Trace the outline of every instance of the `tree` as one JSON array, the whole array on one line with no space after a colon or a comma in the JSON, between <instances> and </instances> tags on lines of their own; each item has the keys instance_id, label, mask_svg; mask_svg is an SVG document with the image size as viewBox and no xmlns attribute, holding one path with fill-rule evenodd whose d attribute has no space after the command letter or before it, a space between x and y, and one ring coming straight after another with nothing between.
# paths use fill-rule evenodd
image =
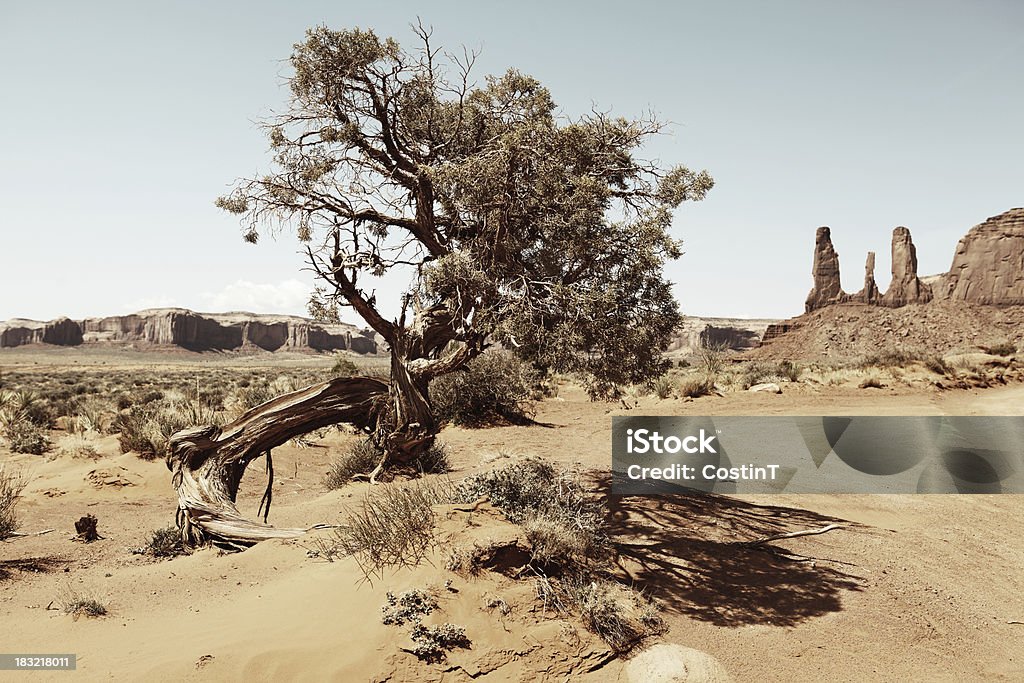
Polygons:
<instances>
[{"instance_id":1,"label":"tree","mask_svg":"<svg viewBox=\"0 0 1024 683\"><path fill-rule=\"evenodd\" d=\"M311 308L321 315L339 305L350 307L385 340L392 362L386 399L361 403L370 412L357 420L386 452L372 479L386 466L406 464L431 443L437 430L428 393L430 379L457 370L495 342L513 350L539 367L588 373L600 387L642 381L664 371L660 352L681 318L661 267L682 252L669 232L673 209L684 201L702 199L713 183L710 175L678 166L666 169L635 155L645 142L664 128L654 117L631 120L593 111L572 120L560 115L548 90L533 78L513 70L476 84L471 77L476 54L452 55L433 46L430 32L418 25L416 53L366 30L311 29L292 54L291 98L286 111L264 125L273 151L273 171L240 181L217 205L241 217L245 239L254 243L267 231L293 230L305 247L319 286ZM403 274L410 279L396 320L386 319L364 278ZM349 405L348 385L337 379L321 400ZM250 444L249 460L270 447L266 438ZM365 392L366 384L352 384L353 392Z\"/></svg>"}]
</instances>

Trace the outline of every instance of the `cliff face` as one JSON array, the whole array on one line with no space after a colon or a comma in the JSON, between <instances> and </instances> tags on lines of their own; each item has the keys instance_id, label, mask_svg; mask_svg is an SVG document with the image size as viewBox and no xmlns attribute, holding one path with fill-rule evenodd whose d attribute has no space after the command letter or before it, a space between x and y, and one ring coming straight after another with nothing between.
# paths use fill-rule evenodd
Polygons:
<instances>
[{"instance_id":1,"label":"cliff face","mask_svg":"<svg viewBox=\"0 0 1024 683\"><path fill-rule=\"evenodd\" d=\"M943 297L952 300L983 304L1006 305L1024 304L1024 208L1015 208L997 216L992 217L971 229L958 243L950 271L942 283Z\"/></svg>"},{"instance_id":2,"label":"cliff face","mask_svg":"<svg viewBox=\"0 0 1024 683\"><path fill-rule=\"evenodd\" d=\"M764 333L777 320L757 319L702 318L701 317L685 316L682 324L675 334L666 350L670 352L676 351L688 354L697 352L703 345L720 346L736 350L752 349L758 346Z\"/></svg>"},{"instance_id":3,"label":"cliff face","mask_svg":"<svg viewBox=\"0 0 1024 683\"><path fill-rule=\"evenodd\" d=\"M0 324L0 348L36 343L60 345L74 345L84 343L113 343L179 347L195 351L244 349L254 347L269 351L282 349L327 351L348 350L359 353L377 353L377 344L371 332L343 324L321 324L301 317L257 315L247 313L201 314L184 309L152 309L129 315L87 319L79 323L65 318L47 323L23 320L13 320Z\"/></svg>"}]
</instances>

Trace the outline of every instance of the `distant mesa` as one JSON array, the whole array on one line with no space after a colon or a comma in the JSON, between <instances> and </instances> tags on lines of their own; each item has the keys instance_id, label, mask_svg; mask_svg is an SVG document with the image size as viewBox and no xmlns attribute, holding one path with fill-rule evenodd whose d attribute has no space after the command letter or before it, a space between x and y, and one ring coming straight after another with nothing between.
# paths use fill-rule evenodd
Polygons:
<instances>
[{"instance_id":1,"label":"distant mesa","mask_svg":"<svg viewBox=\"0 0 1024 683\"><path fill-rule=\"evenodd\" d=\"M177 347L193 351L265 350L322 351L346 350L362 354L376 354L378 346L373 333L347 324L327 324L296 316L266 315L238 312L219 314L197 313L185 308L146 309L134 314L74 321L66 317L47 322L17 319L0 322L0 348L36 344L75 346L86 344L133 344L148 347Z\"/></svg>"}]
</instances>

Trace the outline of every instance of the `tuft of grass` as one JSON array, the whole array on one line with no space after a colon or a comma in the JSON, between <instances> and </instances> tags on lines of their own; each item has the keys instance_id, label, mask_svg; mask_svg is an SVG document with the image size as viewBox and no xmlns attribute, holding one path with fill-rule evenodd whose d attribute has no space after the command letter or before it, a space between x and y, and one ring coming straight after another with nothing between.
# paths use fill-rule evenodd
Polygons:
<instances>
[{"instance_id":1,"label":"tuft of grass","mask_svg":"<svg viewBox=\"0 0 1024 683\"><path fill-rule=\"evenodd\" d=\"M685 378L678 383L678 393L683 397L696 398L712 394L714 390L715 379L710 376L699 376L693 377Z\"/></svg>"},{"instance_id":2,"label":"tuft of grass","mask_svg":"<svg viewBox=\"0 0 1024 683\"><path fill-rule=\"evenodd\" d=\"M73 616L75 620L82 616L92 618L96 618L104 616L108 613L107 607L94 597L79 593L69 586L64 589L58 601L64 612Z\"/></svg>"},{"instance_id":3,"label":"tuft of grass","mask_svg":"<svg viewBox=\"0 0 1024 683\"><path fill-rule=\"evenodd\" d=\"M330 468L323 481L325 487L330 490L339 489L351 482L354 475L370 473L377 465L382 457L382 451L369 439L365 439L354 444L331 464Z\"/></svg>"},{"instance_id":4,"label":"tuft of grass","mask_svg":"<svg viewBox=\"0 0 1024 683\"><path fill-rule=\"evenodd\" d=\"M350 377L358 374L358 368L349 358L342 354L338 354L329 374L335 377Z\"/></svg>"},{"instance_id":5,"label":"tuft of grass","mask_svg":"<svg viewBox=\"0 0 1024 683\"><path fill-rule=\"evenodd\" d=\"M655 380L652 387L655 394L660 399L668 399L673 395L674 383L672 379L668 374L664 374Z\"/></svg>"},{"instance_id":6,"label":"tuft of grass","mask_svg":"<svg viewBox=\"0 0 1024 683\"><path fill-rule=\"evenodd\" d=\"M951 368L941 356L936 355L923 358L923 363L928 370L940 375L946 375L951 372Z\"/></svg>"},{"instance_id":7,"label":"tuft of grass","mask_svg":"<svg viewBox=\"0 0 1024 683\"><path fill-rule=\"evenodd\" d=\"M6 470L0 464L0 541L9 538L18 530L19 523L16 513L16 507L21 493L26 483L22 477Z\"/></svg>"},{"instance_id":8,"label":"tuft of grass","mask_svg":"<svg viewBox=\"0 0 1024 683\"><path fill-rule=\"evenodd\" d=\"M437 543L434 535L435 515L432 506L454 501L452 484L443 480L418 480L404 485L394 484L381 485L367 494L360 506L335 532L335 546L341 554L354 556L365 577L382 576L385 568L415 566Z\"/></svg>"},{"instance_id":9,"label":"tuft of grass","mask_svg":"<svg viewBox=\"0 0 1024 683\"><path fill-rule=\"evenodd\" d=\"M330 490L339 489L351 482L356 475L364 475L372 471L382 459L383 451L370 439L365 439L354 444L336 460L331 465L323 481L325 487ZM415 459L410 465L413 472L421 474L442 474L452 471L447 449L441 442L435 442Z\"/></svg>"}]
</instances>

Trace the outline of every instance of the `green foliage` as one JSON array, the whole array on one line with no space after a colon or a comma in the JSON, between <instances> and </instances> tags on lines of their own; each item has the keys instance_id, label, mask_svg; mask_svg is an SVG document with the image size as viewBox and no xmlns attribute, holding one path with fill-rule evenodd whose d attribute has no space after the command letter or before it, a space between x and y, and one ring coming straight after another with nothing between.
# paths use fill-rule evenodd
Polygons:
<instances>
[{"instance_id":1,"label":"green foliage","mask_svg":"<svg viewBox=\"0 0 1024 683\"><path fill-rule=\"evenodd\" d=\"M216 205L241 217L244 239L254 243L264 228L290 224L300 240L312 245L311 260L324 286L315 293L309 309L319 317L330 316L335 303L351 305L387 339L391 326L377 311L374 296L356 285L359 275L383 276L396 267L412 265L421 275L414 292L417 303L449 312L449 336L477 346L496 340L539 368L586 373L616 385L643 383L663 373L667 364L660 352L681 320L663 269L665 262L680 256L680 242L670 235L673 211L683 202L701 200L714 184L709 174L679 166L666 168L638 156L646 141L664 129L657 120L614 117L596 111L571 119L561 114L550 92L536 79L514 70L480 79L470 73L475 56L452 57L429 42L429 31L416 29L421 45L409 51L369 30L310 29L292 53L291 99L284 113L264 125L274 154L272 172L242 181Z\"/></svg>"},{"instance_id":2,"label":"green foliage","mask_svg":"<svg viewBox=\"0 0 1024 683\"><path fill-rule=\"evenodd\" d=\"M531 415L530 401L535 389L540 383L539 374L531 367L508 352L490 350L474 359L461 371L441 376L430 383L430 393L435 413L439 420L472 427L506 423L521 424L528 421Z\"/></svg>"}]
</instances>

